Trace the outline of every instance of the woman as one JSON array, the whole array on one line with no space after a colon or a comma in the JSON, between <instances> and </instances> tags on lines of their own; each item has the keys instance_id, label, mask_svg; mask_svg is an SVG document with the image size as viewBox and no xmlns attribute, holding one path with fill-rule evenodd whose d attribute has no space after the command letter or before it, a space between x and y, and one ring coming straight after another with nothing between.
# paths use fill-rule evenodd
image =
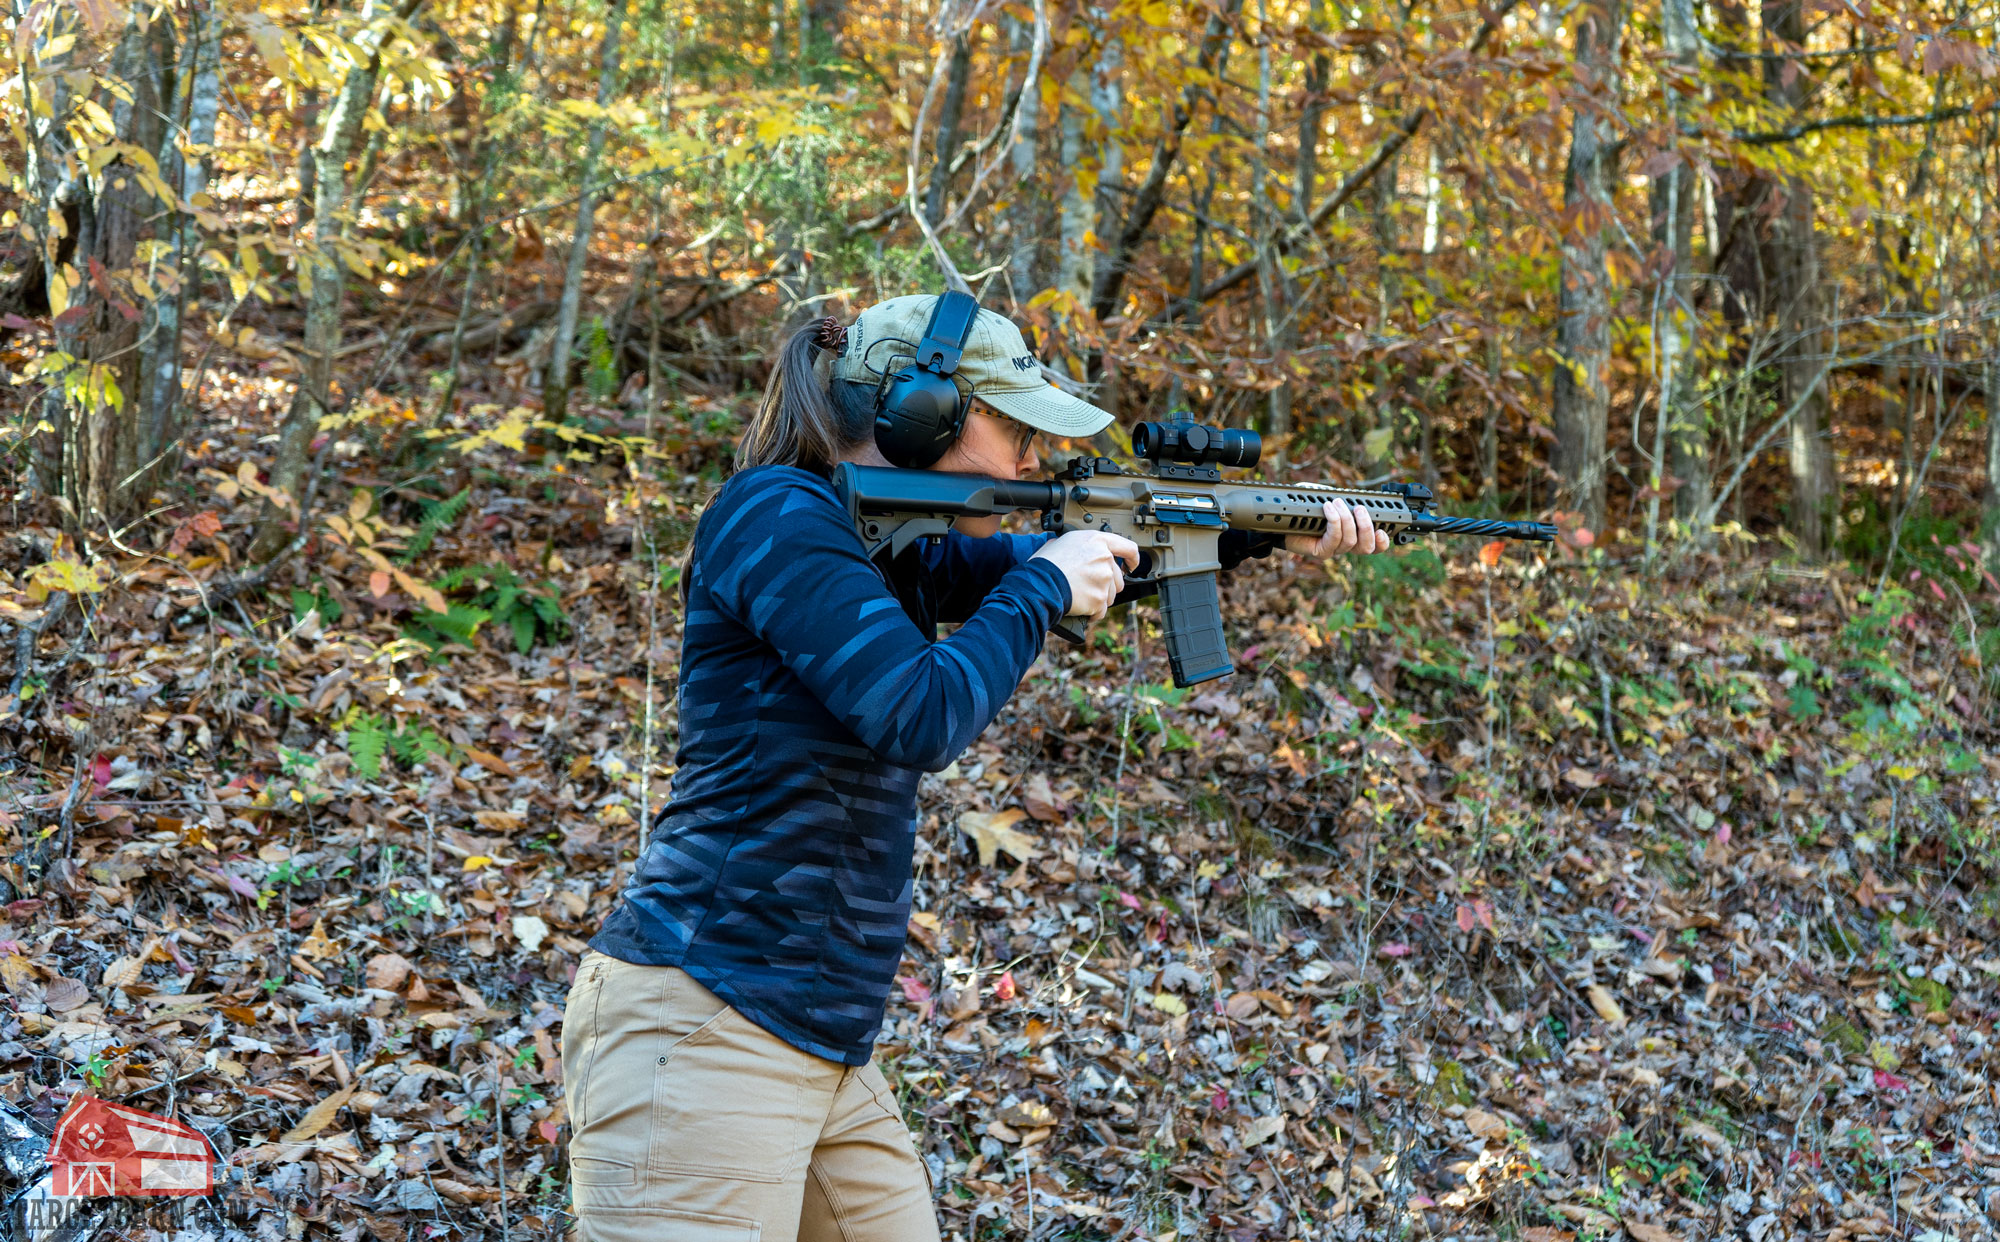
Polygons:
<instances>
[{"instance_id":1,"label":"woman","mask_svg":"<svg viewBox=\"0 0 2000 1242\"><path fill-rule=\"evenodd\" d=\"M686 608L679 705L682 735L673 790L621 900L580 964L567 1005L562 1055L569 1110L574 1207L586 1242L790 1242L934 1242L938 1235L929 1180L871 1052L902 952L911 897L916 787L923 772L944 769L995 717L1064 615L1102 617L1142 558L1133 542L1105 532L1003 537L998 518L964 520L940 543L872 564L827 479L836 461L888 466L876 438L885 374L929 334L934 297L896 298L866 310L849 330L823 319L790 338L737 455L738 469L702 511L682 582ZM1104 428L1112 416L1047 385L1014 324L975 305L953 381L971 389L936 469L1018 478L1037 471L1036 432L1083 438ZM1326 538L1288 537L1287 547L1310 556L1389 546L1366 514L1334 502ZM1225 564L1269 551L1240 536L1225 549ZM938 621L960 623L951 637L935 641Z\"/></svg>"}]
</instances>

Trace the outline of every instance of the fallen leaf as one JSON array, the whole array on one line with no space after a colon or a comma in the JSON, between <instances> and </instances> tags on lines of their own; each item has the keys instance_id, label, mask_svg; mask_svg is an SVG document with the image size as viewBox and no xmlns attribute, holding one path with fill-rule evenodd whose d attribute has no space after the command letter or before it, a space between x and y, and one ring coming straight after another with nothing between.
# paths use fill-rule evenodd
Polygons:
<instances>
[{"instance_id":1,"label":"fallen leaf","mask_svg":"<svg viewBox=\"0 0 2000 1242\"><path fill-rule=\"evenodd\" d=\"M500 775L512 778L518 773L506 762L490 752L471 747L465 747L465 754L481 767Z\"/></svg>"},{"instance_id":2,"label":"fallen leaf","mask_svg":"<svg viewBox=\"0 0 2000 1242\"><path fill-rule=\"evenodd\" d=\"M45 989L44 1003L51 1012L63 1013L80 1007L89 1000L89 991L81 981L58 975L49 981Z\"/></svg>"},{"instance_id":3,"label":"fallen leaf","mask_svg":"<svg viewBox=\"0 0 2000 1242\"><path fill-rule=\"evenodd\" d=\"M1268 1141L1281 1134L1285 1127L1286 1120L1283 1114L1255 1118L1243 1128L1241 1140L1244 1147L1254 1147Z\"/></svg>"},{"instance_id":4,"label":"fallen leaf","mask_svg":"<svg viewBox=\"0 0 2000 1242\"><path fill-rule=\"evenodd\" d=\"M1062 802L1053 794L1050 782L1046 774L1036 773L1023 783L1020 795L1023 805L1031 817L1044 822L1058 822L1064 817L1066 809Z\"/></svg>"},{"instance_id":5,"label":"fallen leaf","mask_svg":"<svg viewBox=\"0 0 2000 1242\"><path fill-rule=\"evenodd\" d=\"M301 943L299 949L302 954L314 960L323 961L346 955L340 946L327 936L323 918L318 918L309 934Z\"/></svg>"},{"instance_id":6,"label":"fallen leaf","mask_svg":"<svg viewBox=\"0 0 2000 1242\"><path fill-rule=\"evenodd\" d=\"M1010 1127L1026 1129L1032 1129L1053 1124L1056 1117L1047 1105L1037 1100L1025 1100L1001 1109L999 1120Z\"/></svg>"},{"instance_id":7,"label":"fallen leaf","mask_svg":"<svg viewBox=\"0 0 2000 1242\"><path fill-rule=\"evenodd\" d=\"M518 915L511 918L511 932L525 951L532 953L537 952L548 935L549 927L542 918L532 915Z\"/></svg>"},{"instance_id":8,"label":"fallen leaf","mask_svg":"<svg viewBox=\"0 0 2000 1242\"><path fill-rule=\"evenodd\" d=\"M1681 1242L1681 1235L1671 1229L1645 1222L1626 1219L1620 1222L1628 1234L1637 1242Z\"/></svg>"},{"instance_id":9,"label":"fallen leaf","mask_svg":"<svg viewBox=\"0 0 2000 1242\"><path fill-rule=\"evenodd\" d=\"M364 967L364 985L370 988L392 991L399 989L412 973L414 967L405 957L395 953L382 953L370 957Z\"/></svg>"},{"instance_id":10,"label":"fallen leaf","mask_svg":"<svg viewBox=\"0 0 2000 1242\"><path fill-rule=\"evenodd\" d=\"M1004 851L1017 860L1025 862L1037 857L1040 851L1033 839L1014 829L1014 825L1027 818L1027 813L1016 808L991 813L969 812L960 815L959 827L974 839L981 866L993 866L999 851Z\"/></svg>"},{"instance_id":11,"label":"fallen leaf","mask_svg":"<svg viewBox=\"0 0 2000 1242\"><path fill-rule=\"evenodd\" d=\"M139 982L142 976L144 958L139 956L117 958L105 968L101 981L103 986L114 989L123 989Z\"/></svg>"},{"instance_id":12,"label":"fallen leaf","mask_svg":"<svg viewBox=\"0 0 2000 1242\"><path fill-rule=\"evenodd\" d=\"M36 981L36 972L28 958L18 953L9 953L0 957L0 985L4 985L8 992L19 995L23 989Z\"/></svg>"},{"instance_id":13,"label":"fallen leaf","mask_svg":"<svg viewBox=\"0 0 2000 1242\"><path fill-rule=\"evenodd\" d=\"M345 1105L354 1092L355 1087L351 1085L337 1091L315 1104L297 1125L283 1135L279 1141L286 1144L302 1143L313 1138L332 1123L339 1109Z\"/></svg>"},{"instance_id":14,"label":"fallen leaf","mask_svg":"<svg viewBox=\"0 0 2000 1242\"><path fill-rule=\"evenodd\" d=\"M1603 1020L1615 1027L1623 1026L1627 1021L1627 1016L1609 990L1601 985L1593 984L1588 987L1586 995L1592 1007Z\"/></svg>"}]
</instances>

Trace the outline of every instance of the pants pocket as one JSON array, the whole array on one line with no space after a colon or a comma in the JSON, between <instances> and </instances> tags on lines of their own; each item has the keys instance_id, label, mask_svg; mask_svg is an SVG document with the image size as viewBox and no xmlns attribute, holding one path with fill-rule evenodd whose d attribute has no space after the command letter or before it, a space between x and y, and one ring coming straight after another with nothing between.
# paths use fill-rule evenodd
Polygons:
<instances>
[{"instance_id":1,"label":"pants pocket","mask_svg":"<svg viewBox=\"0 0 2000 1242\"><path fill-rule=\"evenodd\" d=\"M654 1173L704 1176L751 1182L782 1183L799 1171L817 1133L807 1133L805 1114L805 1055L726 1006L659 1056L654 1075L653 1130L649 1166ZM700 1004L713 996L690 979L689 1003Z\"/></svg>"},{"instance_id":2,"label":"pants pocket","mask_svg":"<svg viewBox=\"0 0 2000 1242\"><path fill-rule=\"evenodd\" d=\"M585 1129L588 1123L587 1097L592 1055L602 1035L598 1011L603 982L603 957L594 953L584 958L564 1005L565 1015L561 1036L560 1056L564 1097L573 1136Z\"/></svg>"}]
</instances>

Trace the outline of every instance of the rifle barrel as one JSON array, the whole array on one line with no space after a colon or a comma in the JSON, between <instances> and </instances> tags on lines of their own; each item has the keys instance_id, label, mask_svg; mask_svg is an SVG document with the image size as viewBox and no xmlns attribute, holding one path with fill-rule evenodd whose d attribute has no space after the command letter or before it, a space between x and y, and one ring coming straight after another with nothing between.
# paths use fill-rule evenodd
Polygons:
<instances>
[{"instance_id":1,"label":"rifle barrel","mask_svg":"<svg viewBox=\"0 0 2000 1242\"><path fill-rule=\"evenodd\" d=\"M1542 542L1552 542L1556 537L1556 528L1553 524L1540 522L1441 516L1430 516L1430 525L1416 524L1411 529L1431 531L1442 534L1468 535Z\"/></svg>"}]
</instances>

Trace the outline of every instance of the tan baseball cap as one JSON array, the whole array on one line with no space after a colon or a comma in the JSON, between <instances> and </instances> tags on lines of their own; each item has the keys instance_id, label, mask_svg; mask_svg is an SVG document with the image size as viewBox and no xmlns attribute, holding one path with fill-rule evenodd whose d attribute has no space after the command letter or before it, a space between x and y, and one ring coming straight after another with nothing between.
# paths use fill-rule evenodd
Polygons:
<instances>
[{"instance_id":1,"label":"tan baseball cap","mask_svg":"<svg viewBox=\"0 0 2000 1242\"><path fill-rule=\"evenodd\" d=\"M1013 419L1060 438L1092 436L1114 421L1112 415L1059 389L1043 378L1039 361L1029 349L1018 327L1005 317L982 306L974 322L954 378L974 396ZM885 375L912 362L938 299L936 295L909 295L881 301L865 310L848 330L845 351L834 363L835 379L875 385Z\"/></svg>"}]
</instances>

